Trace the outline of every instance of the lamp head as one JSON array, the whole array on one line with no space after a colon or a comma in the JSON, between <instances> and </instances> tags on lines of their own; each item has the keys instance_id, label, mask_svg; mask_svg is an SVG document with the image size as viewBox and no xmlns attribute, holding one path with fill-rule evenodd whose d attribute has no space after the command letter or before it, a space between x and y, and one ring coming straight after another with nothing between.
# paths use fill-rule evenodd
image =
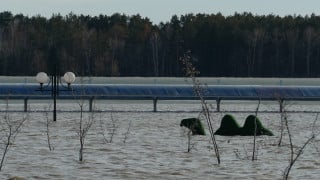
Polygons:
<instances>
[{"instance_id":1,"label":"lamp head","mask_svg":"<svg viewBox=\"0 0 320 180\"><path fill-rule=\"evenodd\" d=\"M69 86L74 82L76 78L74 73L72 72L66 72L63 77L64 80L68 85Z\"/></svg>"},{"instance_id":2,"label":"lamp head","mask_svg":"<svg viewBox=\"0 0 320 180\"><path fill-rule=\"evenodd\" d=\"M37 72L36 79L36 80L40 85L42 87L44 83L47 83L49 79L48 75L44 72L39 72L38 74Z\"/></svg>"}]
</instances>

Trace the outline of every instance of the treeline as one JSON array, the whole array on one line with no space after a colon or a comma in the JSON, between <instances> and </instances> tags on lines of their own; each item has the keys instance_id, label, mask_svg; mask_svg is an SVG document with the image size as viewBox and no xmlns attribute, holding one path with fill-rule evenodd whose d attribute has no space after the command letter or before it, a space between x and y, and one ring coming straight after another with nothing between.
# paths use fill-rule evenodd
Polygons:
<instances>
[{"instance_id":1,"label":"treeline","mask_svg":"<svg viewBox=\"0 0 320 180\"><path fill-rule=\"evenodd\" d=\"M62 73L66 71L73 71L78 75L99 76L185 76L180 60L184 53L191 52L195 65L201 73L200 76L266 77L320 77L320 17L313 14L309 16L290 16L280 17L275 15L257 16L250 13L236 14L226 17L220 14L189 14L179 17L174 15L169 22L163 22L159 24L154 24L147 18L136 15L130 16L119 14L94 16L76 15L71 13L66 16L54 15L50 18L38 16L29 17L20 14L14 15L9 12L1 12L0 17L0 75L34 75L40 71L52 73L55 67Z\"/></svg>"}]
</instances>

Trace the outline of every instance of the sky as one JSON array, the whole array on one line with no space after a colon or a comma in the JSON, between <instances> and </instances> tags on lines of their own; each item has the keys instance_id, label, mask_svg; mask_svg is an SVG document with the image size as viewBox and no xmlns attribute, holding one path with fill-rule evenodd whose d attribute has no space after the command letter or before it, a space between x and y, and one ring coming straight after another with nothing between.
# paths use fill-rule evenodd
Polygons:
<instances>
[{"instance_id":1,"label":"sky","mask_svg":"<svg viewBox=\"0 0 320 180\"><path fill-rule=\"evenodd\" d=\"M81 14L95 16L102 14L106 15L110 15L117 13L128 15L132 15L139 14L143 17L148 17L152 22L156 24L169 21L173 15L184 15L190 13L196 14L199 13L215 14L219 12L226 16L232 15L236 12L241 13L246 12L250 12L256 15L266 15L271 14L283 16L288 15L300 15L304 16L313 13L320 16L320 0L0 0L0 12L9 11L15 14L21 14L30 16L39 15L50 18L54 14L59 13L64 16L72 12L77 15Z\"/></svg>"}]
</instances>

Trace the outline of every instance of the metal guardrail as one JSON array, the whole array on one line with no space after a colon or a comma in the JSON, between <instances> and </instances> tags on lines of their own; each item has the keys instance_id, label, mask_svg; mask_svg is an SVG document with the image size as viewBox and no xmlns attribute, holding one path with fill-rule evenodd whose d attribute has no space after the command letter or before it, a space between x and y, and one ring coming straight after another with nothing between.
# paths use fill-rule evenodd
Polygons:
<instances>
[{"instance_id":1,"label":"metal guardrail","mask_svg":"<svg viewBox=\"0 0 320 180\"><path fill-rule=\"evenodd\" d=\"M59 95L56 99L65 100L74 100L81 99L89 101L89 111L93 111L93 104L94 100L149 100L153 101L153 111L156 112L157 110L157 104L159 100L199 100L199 97L195 96L152 96L130 95ZM249 96L251 97L241 96L242 97L236 96L205 96L205 100L216 100L216 111L220 111L220 107L221 101L227 100L236 101L240 100L245 101L245 100L250 101L260 101L258 100L267 101L278 101L280 106L279 111L281 112L283 107L282 106L284 101L320 101L320 97L290 97L286 98L284 97L280 98L276 97L255 97ZM12 95L0 95L0 99L5 100L24 100L24 112L28 111L28 100L48 100L52 99L52 95Z\"/></svg>"},{"instance_id":2,"label":"metal guardrail","mask_svg":"<svg viewBox=\"0 0 320 180\"><path fill-rule=\"evenodd\" d=\"M59 92L55 98L69 100L83 99L89 101L89 110L92 111L93 101L96 100L149 100L153 101L153 111L157 112L157 102L160 100L199 100L199 97L195 96L193 85L158 85L141 84L137 85L131 84L107 84L91 85L85 84L79 85L76 84L66 91L59 87L58 88ZM278 101L280 105L280 112L282 109L283 101L320 101L320 86L274 86L236 85L232 86L228 85L204 86L203 88L205 91L203 96L207 100L212 100L216 101L217 111L220 111L220 107L221 101L230 100L253 100ZM24 111L28 111L28 100L36 99L37 100L46 100L53 99L52 93L48 90L41 89L38 84L0 84L0 99L7 99L24 100Z\"/></svg>"}]
</instances>

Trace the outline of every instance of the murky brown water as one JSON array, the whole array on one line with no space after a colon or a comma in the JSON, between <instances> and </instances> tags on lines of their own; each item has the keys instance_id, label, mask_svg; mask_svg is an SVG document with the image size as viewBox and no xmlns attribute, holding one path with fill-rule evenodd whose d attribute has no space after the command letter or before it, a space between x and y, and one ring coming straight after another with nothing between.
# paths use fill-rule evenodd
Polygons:
<instances>
[{"instance_id":1,"label":"murky brown water","mask_svg":"<svg viewBox=\"0 0 320 180\"><path fill-rule=\"evenodd\" d=\"M84 162L78 162L79 138L77 132L79 128L79 112L62 112L58 114L58 121L50 125L50 132L51 140L54 150L49 152L46 134L46 114L41 112L32 112L8 153L4 166L0 174L0 180L15 176L23 177L27 179L281 179L283 171L287 168L290 152L287 135L283 140L284 145L280 147L276 145L279 139L279 129L280 115L276 113L258 113L263 124L274 132L275 136L262 136L257 138L258 150L258 161L251 161L253 137L230 137L216 136L221 154L221 164L218 166L210 140L210 136L192 136L192 143L194 147L191 152L187 153L187 138L185 130L179 127L181 119L198 116L199 104L187 103L161 103L158 108L161 112L152 113L152 103L113 103L101 102L97 104L97 109L107 111L100 113L94 113L95 121L88 134L85 143ZM309 145L294 166L290 175L291 179L317 179L320 175L320 147L319 136L315 142ZM301 147L311 133L313 121L316 117L316 113L289 113L288 117L293 138L294 146ZM253 110L257 107L255 103L222 104L222 110ZM310 110L320 110L316 104L309 105L290 105L289 109ZM77 104L62 103L58 105L59 110L73 110L78 108ZM110 139L110 133L114 124L116 128L112 143L106 143L101 133L101 126L106 137ZM249 113L242 112L233 114L241 125ZM219 126L221 117L226 113L213 113L215 129ZM278 105L268 103L261 106L261 110L278 110ZM43 109L48 105L35 103L30 106L31 110ZM11 113L11 119L21 117L24 113ZM11 104L10 108L20 108L21 104ZM319 121L315 130L320 131ZM180 112L172 112L173 108ZM3 118L4 111L0 114ZM117 111L111 113L109 110ZM101 118L103 124L99 123ZM1 144L1 155L3 145ZM112 124L111 115L114 121ZM4 142L4 137L0 140Z\"/></svg>"}]
</instances>

